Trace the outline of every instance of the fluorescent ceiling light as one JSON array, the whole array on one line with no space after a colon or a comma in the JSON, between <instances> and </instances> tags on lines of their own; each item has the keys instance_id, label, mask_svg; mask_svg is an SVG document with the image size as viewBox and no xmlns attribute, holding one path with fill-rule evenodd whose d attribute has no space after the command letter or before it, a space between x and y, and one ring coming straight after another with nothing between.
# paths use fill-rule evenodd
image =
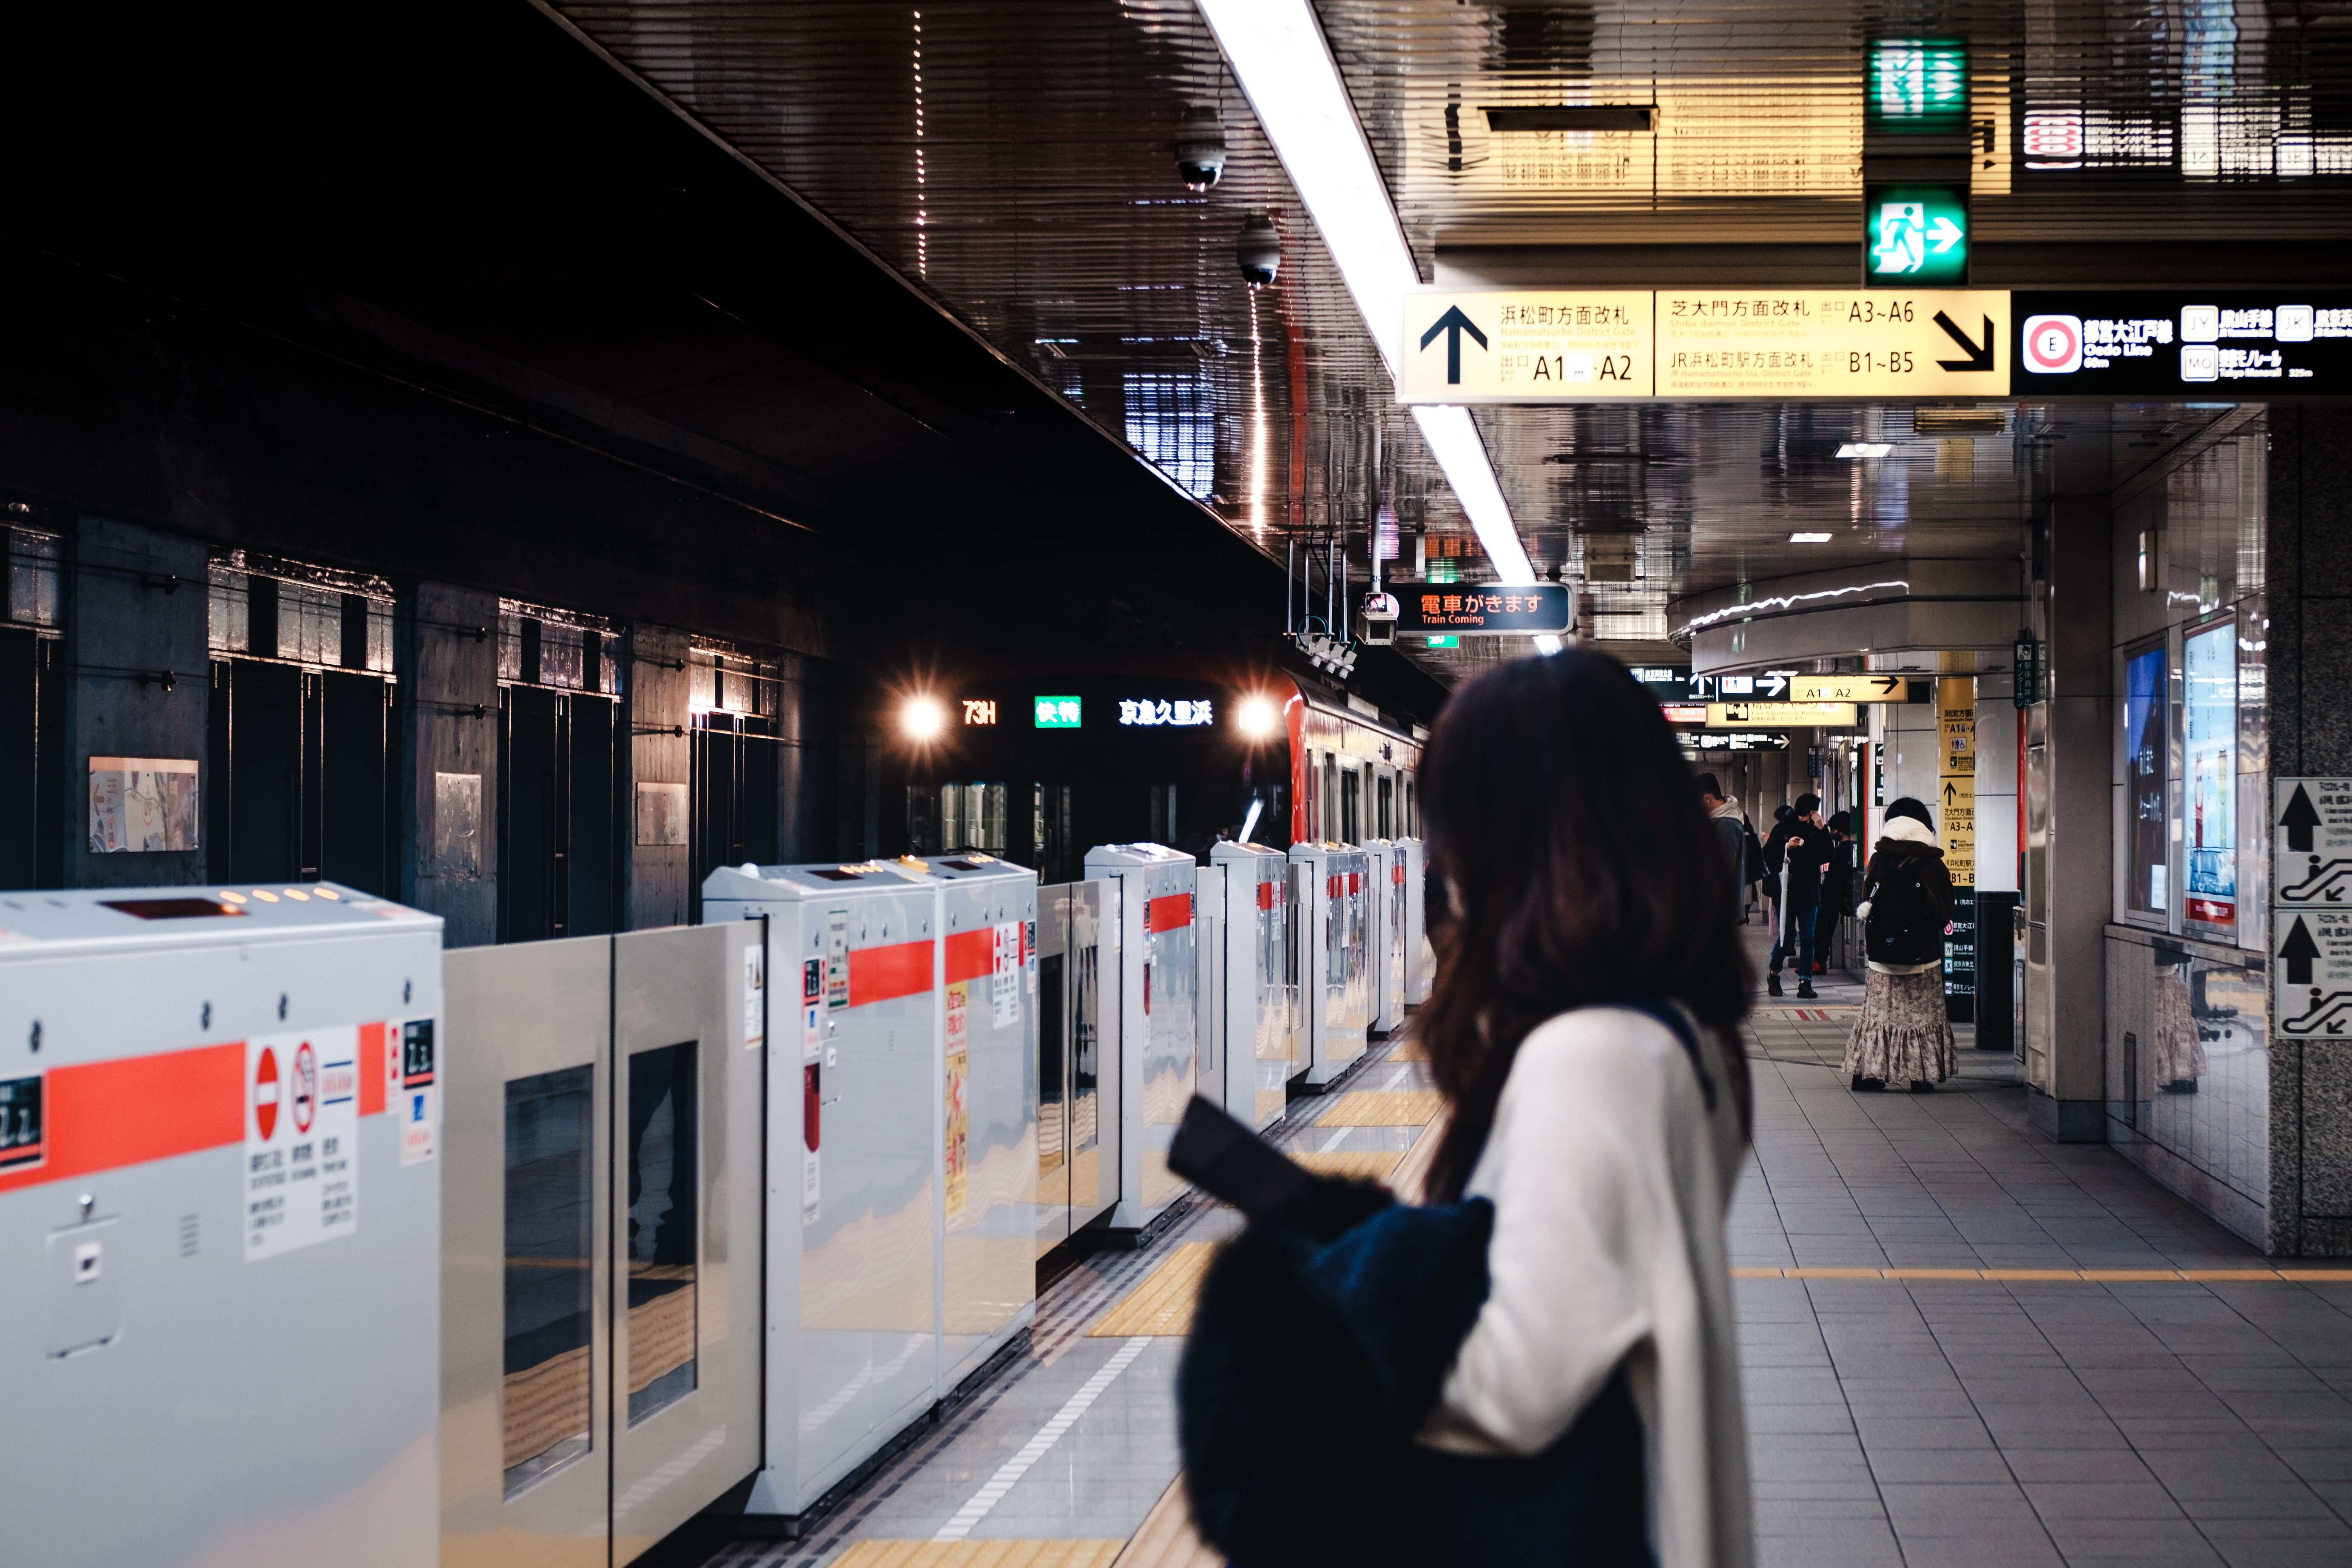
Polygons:
<instances>
[{"instance_id":1,"label":"fluorescent ceiling light","mask_svg":"<svg viewBox=\"0 0 2352 1568\"><path fill-rule=\"evenodd\" d=\"M1883 458L1892 452L1892 444L1885 442L1849 442L1841 446L1835 455L1841 458Z\"/></svg>"},{"instance_id":2,"label":"fluorescent ceiling light","mask_svg":"<svg viewBox=\"0 0 2352 1568\"><path fill-rule=\"evenodd\" d=\"M1830 542L1833 535L1829 532L1818 532L1801 531L1790 533L1790 542L1795 543L1818 543Z\"/></svg>"},{"instance_id":3,"label":"fluorescent ceiling light","mask_svg":"<svg viewBox=\"0 0 2352 1568\"><path fill-rule=\"evenodd\" d=\"M1387 191L1308 0L1198 0L1200 9L1334 261L1392 379L1399 364L1403 294L1422 282ZM1413 417L1467 514L1502 584L1521 586L1536 580L1482 442L1465 408L1416 405Z\"/></svg>"}]
</instances>

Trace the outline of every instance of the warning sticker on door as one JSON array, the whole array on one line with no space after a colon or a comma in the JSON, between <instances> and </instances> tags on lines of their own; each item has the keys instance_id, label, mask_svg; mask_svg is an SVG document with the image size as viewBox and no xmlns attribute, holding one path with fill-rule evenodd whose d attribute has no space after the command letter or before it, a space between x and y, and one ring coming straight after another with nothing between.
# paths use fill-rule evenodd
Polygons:
<instances>
[{"instance_id":1,"label":"warning sticker on door","mask_svg":"<svg viewBox=\"0 0 2352 1568\"><path fill-rule=\"evenodd\" d=\"M247 1042L245 1255L250 1262L354 1233L357 1226L358 1025L255 1037Z\"/></svg>"},{"instance_id":2,"label":"warning sticker on door","mask_svg":"<svg viewBox=\"0 0 2352 1568\"><path fill-rule=\"evenodd\" d=\"M432 1160L436 1149L438 1113L434 1020L410 1020L399 1025L399 1053L393 1068L396 1075L385 1101L396 1110L399 1119L400 1163L404 1167Z\"/></svg>"},{"instance_id":3,"label":"warning sticker on door","mask_svg":"<svg viewBox=\"0 0 2352 1568\"><path fill-rule=\"evenodd\" d=\"M962 1216L968 1203L968 1154L969 1129L967 1090L969 1066L969 982L958 982L946 987L943 1110L944 1140L944 1204L946 1219L952 1221Z\"/></svg>"},{"instance_id":4,"label":"warning sticker on door","mask_svg":"<svg viewBox=\"0 0 2352 1568\"><path fill-rule=\"evenodd\" d=\"M991 993L993 1005L993 1023L997 1028L1015 1027L1019 1022L1019 1003L1022 969L1022 924L1016 921L994 925Z\"/></svg>"},{"instance_id":5,"label":"warning sticker on door","mask_svg":"<svg viewBox=\"0 0 2352 1568\"><path fill-rule=\"evenodd\" d=\"M766 1002L764 989L764 948L757 943L745 949L742 1002L746 1049L760 1049L765 1043Z\"/></svg>"}]
</instances>

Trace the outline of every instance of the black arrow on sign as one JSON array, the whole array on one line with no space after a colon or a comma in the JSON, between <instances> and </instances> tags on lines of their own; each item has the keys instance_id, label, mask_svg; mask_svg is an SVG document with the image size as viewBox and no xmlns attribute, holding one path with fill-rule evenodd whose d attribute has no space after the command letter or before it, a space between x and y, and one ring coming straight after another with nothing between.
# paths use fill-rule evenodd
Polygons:
<instances>
[{"instance_id":1,"label":"black arrow on sign","mask_svg":"<svg viewBox=\"0 0 2352 1568\"><path fill-rule=\"evenodd\" d=\"M1953 784L1947 782L1944 786L1944 800L1948 808L1951 805L1955 798L1956 787Z\"/></svg>"},{"instance_id":2,"label":"black arrow on sign","mask_svg":"<svg viewBox=\"0 0 2352 1568\"><path fill-rule=\"evenodd\" d=\"M2298 784L2279 824L2288 830L2288 845L2291 850L2308 851L2313 848L2313 829L2321 825L2321 819L2309 799L2303 785Z\"/></svg>"},{"instance_id":3,"label":"black arrow on sign","mask_svg":"<svg viewBox=\"0 0 2352 1568\"><path fill-rule=\"evenodd\" d=\"M1995 331L1989 315L1983 318L1984 342L1979 345L1970 340L1944 311L1938 310L1932 320L1969 356L1962 360L1938 360L1938 367L1951 371L1973 371L1992 372L1995 368Z\"/></svg>"},{"instance_id":4,"label":"black arrow on sign","mask_svg":"<svg viewBox=\"0 0 2352 1568\"><path fill-rule=\"evenodd\" d=\"M1903 683L1902 678L1889 676L1876 679L1874 683L1879 687L1882 695L1891 696Z\"/></svg>"},{"instance_id":5,"label":"black arrow on sign","mask_svg":"<svg viewBox=\"0 0 2352 1568\"><path fill-rule=\"evenodd\" d=\"M2300 985L2311 984L2313 961L2319 956L2319 950L2302 920L2298 915L2278 954L2285 963L2288 984Z\"/></svg>"},{"instance_id":6,"label":"black arrow on sign","mask_svg":"<svg viewBox=\"0 0 2352 1568\"><path fill-rule=\"evenodd\" d=\"M1457 306L1453 306L1420 337L1421 347L1425 350L1442 331L1447 337L1447 384L1460 384L1460 343L1462 334L1466 331L1482 349L1488 346L1486 337Z\"/></svg>"}]
</instances>

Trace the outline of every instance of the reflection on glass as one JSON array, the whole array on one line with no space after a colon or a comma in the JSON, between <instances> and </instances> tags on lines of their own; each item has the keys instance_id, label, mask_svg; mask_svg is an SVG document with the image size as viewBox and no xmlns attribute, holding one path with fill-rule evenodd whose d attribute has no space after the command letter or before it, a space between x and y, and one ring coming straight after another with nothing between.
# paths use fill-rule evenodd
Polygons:
<instances>
[{"instance_id":1,"label":"reflection on glass","mask_svg":"<svg viewBox=\"0 0 2352 1568\"><path fill-rule=\"evenodd\" d=\"M1065 1163L1064 1091L1064 1056L1065 1030L1062 1008L1065 958L1060 953L1041 956L1039 966L1040 987L1038 1044L1039 1122L1039 1166L1042 1176L1062 1170Z\"/></svg>"},{"instance_id":2,"label":"reflection on glass","mask_svg":"<svg viewBox=\"0 0 2352 1568\"><path fill-rule=\"evenodd\" d=\"M2237 703L2237 626L2231 620L2183 637L2185 816L2186 918L2205 925L2235 928L2238 896L2236 774Z\"/></svg>"},{"instance_id":3,"label":"reflection on glass","mask_svg":"<svg viewBox=\"0 0 2352 1568\"><path fill-rule=\"evenodd\" d=\"M628 1207L625 1265L628 1321L628 1421L634 1426L697 1387L697 1158L696 1046L687 1043L635 1054L628 1059Z\"/></svg>"},{"instance_id":4,"label":"reflection on glass","mask_svg":"<svg viewBox=\"0 0 2352 1568\"><path fill-rule=\"evenodd\" d=\"M508 1082L505 1109L504 1379L501 1405L505 1496L511 1497L543 1476L590 1450L592 1380L593 1068L583 1066Z\"/></svg>"},{"instance_id":5,"label":"reflection on glass","mask_svg":"<svg viewBox=\"0 0 2352 1568\"><path fill-rule=\"evenodd\" d=\"M2127 658L2124 717L2126 797L2126 908L2138 912L2164 913L2169 904L2165 720L2166 652L2160 645Z\"/></svg>"}]
</instances>

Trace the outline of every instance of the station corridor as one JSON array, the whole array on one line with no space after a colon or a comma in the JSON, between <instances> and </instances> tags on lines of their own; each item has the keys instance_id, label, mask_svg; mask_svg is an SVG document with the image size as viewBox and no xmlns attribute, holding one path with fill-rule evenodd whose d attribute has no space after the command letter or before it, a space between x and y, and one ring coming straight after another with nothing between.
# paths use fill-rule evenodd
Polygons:
<instances>
[{"instance_id":1,"label":"station corridor","mask_svg":"<svg viewBox=\"0 0 2352 1568\"><path fill-rule=\"evenodd\" d=\"M1761 1568L2032 1568L2038 1564L2312 1568L2352 1561L2352 1269L2271 1263L2103 1147L2055 1144L2030 1129L2013 1058L1973 1050L1961 1025L1959 1074L1933 1094L1852 1094L1837 1068L1863 987L1833 974L1812 1002L1760 997L1747 1035L1757 1092L1756 1147L1729 1220ZM1182 1517L1173 1387L1193 1283L1236 1215L1204 1200L1143 1251L1098 1253L1041 1297L1030 1355L946 1419L801 1542L734 1543L711 1562L743 1568L1205 1568L1221 1560L1192 1539ZM1409 1035L1372 1054L1332 1095L1293 1101L1283 1145L1314 1165L1413 1184L1434 1099ZM1302 1363L1298 1396L1315 1397L1311 1357Z\"/></svg>"}]
</instances>

